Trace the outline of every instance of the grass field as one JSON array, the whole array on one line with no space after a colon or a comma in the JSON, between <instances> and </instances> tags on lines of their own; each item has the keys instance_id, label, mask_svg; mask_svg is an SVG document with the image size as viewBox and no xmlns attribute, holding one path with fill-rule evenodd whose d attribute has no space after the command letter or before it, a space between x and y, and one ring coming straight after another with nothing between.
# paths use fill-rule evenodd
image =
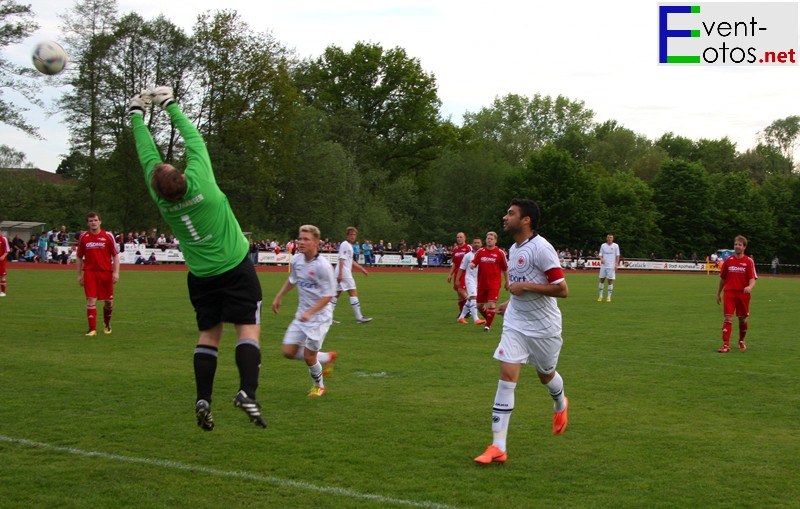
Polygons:
<instances>
[{"instance_id":1,"label":"grass field","mask_svg":"<svg viewBox=\"0 0 800 509\"><path fill-rule=\"evenodd\" d=\"M195 427L192 355L196 334L183 272L123 272L117 291L112 335L86 339L85 301L71 271L12 270L7 296L0 301L0 508L327 507L492 507L799 507L800 345L793 315L800 300L800 279L761 278L754 292L748 352L715 353L720 344L721 310L715 303L716 276L620 273L612 304L596 302L597 273L569 274L570 298L559 301L564 317L564 346L559 366L571 404L569 426L564 436L551 436L552 401L530 368L522 372L509 432L509 461L504 465L476 466L472 460L491 442L490 415L499 372L491 356L500 336L500 322L489 335L476 326L455 324L455 297L442 272L375 273L357 278L363 311L375 321L357 326L343 301L324 346L341 354L324 398L306 398L310 380L304 364L280 358L280 341L296 306L296 292L285 298L281 316L274 316L268 308L286 273L260 273L265 296L260 397L269 429L258 429L230 402L238 387L231 330L222 341L213 404L217 429L207 434Z\"/></svg>"}]
</instances>

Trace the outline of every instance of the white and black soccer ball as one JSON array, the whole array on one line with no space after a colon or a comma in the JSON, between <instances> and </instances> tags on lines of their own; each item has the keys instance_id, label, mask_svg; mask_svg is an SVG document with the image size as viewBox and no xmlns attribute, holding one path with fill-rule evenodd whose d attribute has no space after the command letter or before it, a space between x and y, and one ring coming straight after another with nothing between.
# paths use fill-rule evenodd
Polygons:
<instances>
[{"instance_id":1,"label":"white and black soccer ball","mask_svg":"<svg viewBox=\"0 0 800 509\"><path fill-rule=\"evenodd\" d=\"M38 71L47 75L54 75L60 73L65 67L68 60L68 56L62 46L53 41L45 41L36 45L33 51L32 56L33 64Z\"/></svg>"}]
</instances>

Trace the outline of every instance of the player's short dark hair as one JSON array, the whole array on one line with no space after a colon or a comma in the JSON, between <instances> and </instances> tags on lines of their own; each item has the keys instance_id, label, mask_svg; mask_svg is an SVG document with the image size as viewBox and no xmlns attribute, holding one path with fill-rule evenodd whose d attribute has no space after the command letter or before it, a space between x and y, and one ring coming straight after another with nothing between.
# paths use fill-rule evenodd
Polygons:
<instances>
[{"instance_id":1,"label":"player's short dark hair","mask_svg":"<svg viewBox=\"0 0 800 509\"><path fill-rule=\"evenodd\" d=\"M540 218L540 210L536 202L530 199L522 199L516 198L511 200L511 205L517 206L520 210L520 214L521 218L528 217L530 218L531 229L535 231L538 229Z\"/></svg>"},{"instance_id":2,"label":"player's short dark hair","mask_svg":"<svg viewBox=\"0 0 800 509\"><path fill-rule=\"evenodd\" d=\"M101 219L100 215L96 212L94 211L90 211L89 213L88 211L86 218L87 220L91 218L96 217L99 219Z\"/></svg>"},{"instance_id":3,"label":"player's short dark hair","mask_svg":"<svg viewBox=\"0 0 800 509\"><path fill-rule=\"evenodd\" d=\"M187 189L186 181L182 173L169 164L162 163L156 165L151 176L151 186L157 195L163 199L172 202L177 202L181 200L185 194Z\"/></svg>"},{"instance_id":4,"label":"player's short dark hair","mask_svg":"<svg viewBox=\"0 0 800 509\"><path fill-rule=\"evenodd\" d=\"M742 235L739 235L735 237L735 242L738 241L742 242L742 244L746 247L748 244L748 239Z\"/></svg>"}]
</instances>

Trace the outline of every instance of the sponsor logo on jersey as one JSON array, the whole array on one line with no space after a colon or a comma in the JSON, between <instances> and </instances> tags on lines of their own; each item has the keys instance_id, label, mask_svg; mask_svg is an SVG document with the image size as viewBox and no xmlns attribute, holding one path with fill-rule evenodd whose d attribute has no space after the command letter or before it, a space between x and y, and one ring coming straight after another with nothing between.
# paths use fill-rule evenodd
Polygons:
<instances>
[{"instance_id":1,"label":"sponsor logo on jersey","mask_svg":"<svg viewBox=\"0 0 800 509\"><path fill-rule=\"evenodd\" d=\"M104 241L99 241L97 242L88 242L85 244L86 248L105 248L106 244Z\"/></svg>"}]
</instances>

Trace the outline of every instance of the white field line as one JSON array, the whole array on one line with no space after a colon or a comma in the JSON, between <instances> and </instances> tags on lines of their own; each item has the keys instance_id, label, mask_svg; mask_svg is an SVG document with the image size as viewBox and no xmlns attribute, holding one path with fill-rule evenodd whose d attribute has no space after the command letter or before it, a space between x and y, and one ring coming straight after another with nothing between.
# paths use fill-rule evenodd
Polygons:
<instances>
[{"instance_id":1,"label":"white field line","mask_svg":"<svg viewBox=\"0 0 800 509\"><path fill-rule=\"evenodd\" d=\"M198 472L223 477L228 477L272 484L280 487L311 491L376 502L382 504L390 504L433 509L458 509L453 506L426 501L418 501L394 498L368 493L363 493L343 488L322 486L302 482L283 479L240 471L228 471L189 464L151 458L143 458L113 454L96 451L88 451L74 448L58 446L29 440L0 435L0 442L4 442L17 445L86 457L92 457L121 462L149 465L171 469Z\"/></svg>"}]
</instances>

